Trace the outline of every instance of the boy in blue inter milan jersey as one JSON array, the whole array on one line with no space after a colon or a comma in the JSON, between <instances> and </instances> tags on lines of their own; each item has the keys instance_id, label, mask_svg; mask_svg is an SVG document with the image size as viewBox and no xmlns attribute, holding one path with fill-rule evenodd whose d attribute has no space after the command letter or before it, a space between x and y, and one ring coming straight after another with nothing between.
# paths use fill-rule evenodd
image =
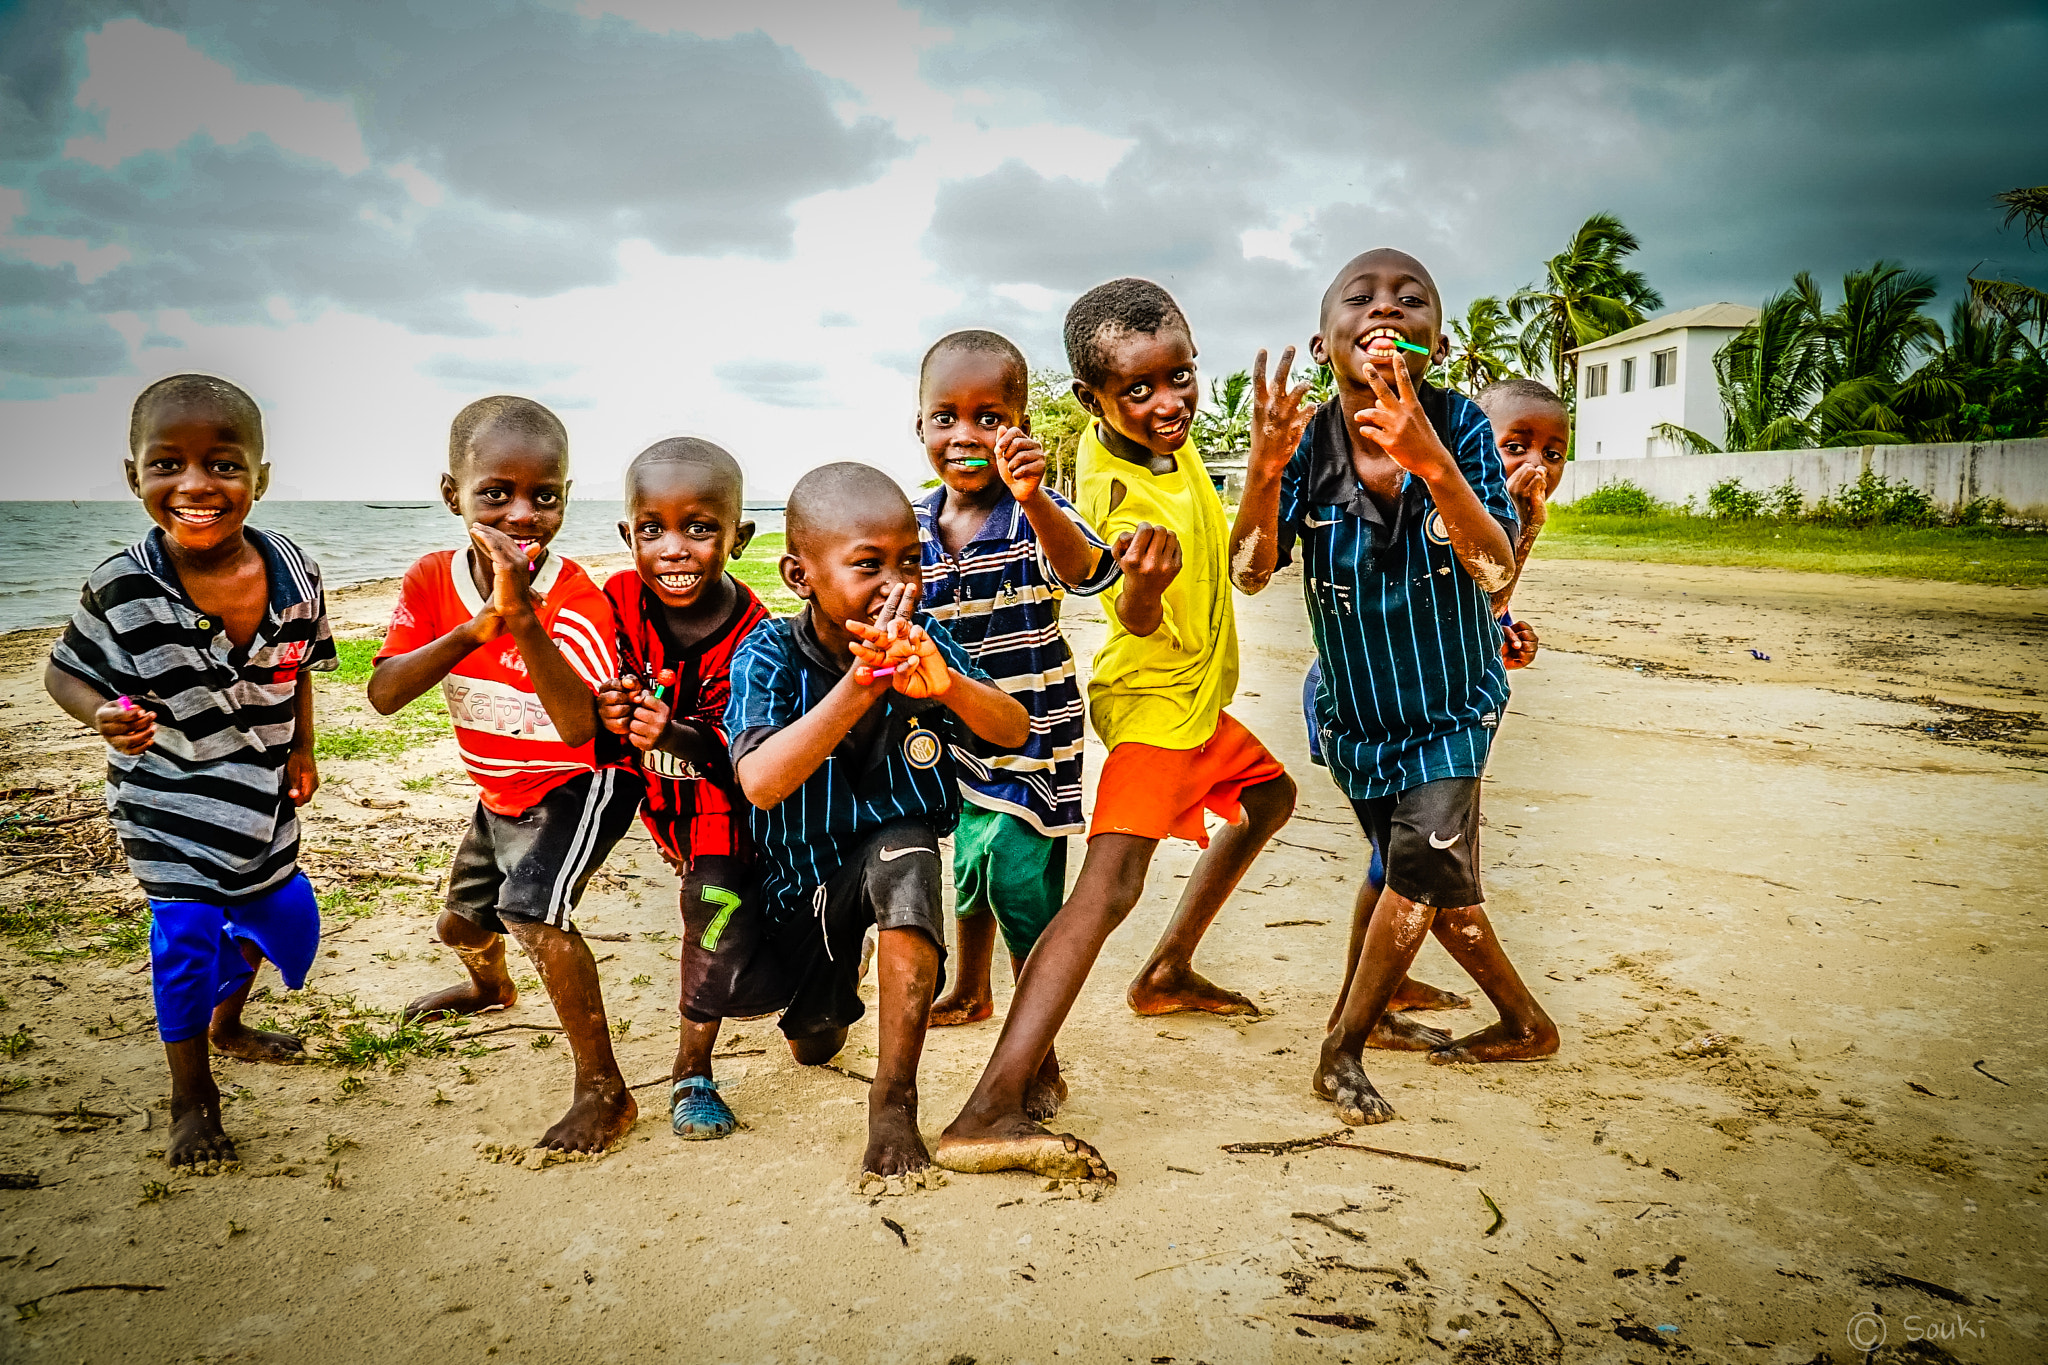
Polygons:
<instances>
[{"instance_id":1,"label":"boy in blue inter milan jersey","mask_svg":"<svg viewBox=\"0 0 2048 1365\"><path fill-rule=\"evenodd\" d=\"M1405 253L1382 248L1344 265L1325 294L1312 354L1333 369L1338 396L1308 419L1285 375L1269 390L1263 354L1254 371L1255 411L1246 489L1233 534L1234 579L1245 592L1258 592L1300 544L1308 610L1324 674L1316 708L1323 755L1385 863L1386 886L1377 898L1360 897L1337 1019L1325 1042L1312 1084L1348 1124L1380 1123L1395 1115L1364 1074L1361 1053L1430 931L1500 1010L1499 1022L1431 1052L1432 1062L1530 1060L1555 1053L1558 1033L1510 963L1485 914L1478 855L1480 777L1508 694L1501 635L1488 595L1513 583L1518 524L1486 417L1469 400L1421 381L1428 360L1443 347L1440 297L1425 267Z\"/></svg>"},{"instance_id":2,"label":"boy in blue inter milan jersey","mask_svg":"<svg viewBox=\"0 0 2048 1365\"><path fill-rule=\"evenodd\" d=\"M816 1066L835 1056L864 1009L858 995L863 938L869 926L878 929L879 1043L863 1172L884 1177L913 1174L931 1163L917 1125L916 1073L933 996L944 976L941 840L959 820L961 767L954 753L968 731L997 748L1018 749L1031 735L1026 709L987 680L942 626L916 616L921 557L917 522L902 490L880 470L841 462L813 471L798 482L787 501L782 580L807 606L795 617L763 621L734 655L726 723L737 782L750 804L759 892L747 896L770 916L772 942L794 988L781 1025L798 1062Z\"/></svg>"},{"instance_id":3,"label":"boy in blue inter milan jersey","mask_svg":"<svg viewBox=\"0 0 2048 1365\"><path fill-rule=\"evenodd\" d=\"M960 751L965 803L954 837L954 875L959 946L951 993L933 1006L933 1027L971 1023L991 1016L990 966L998 926L1016 973L1064 899L1067 837L1084 829L1081 806L1083 706L1073 658L1059 627L1060 602L1065 593L1097 594L1118 576L1107 545L1065 500L1045 486L1046 456L1029 432L1027 362L1012 342L991 331L961 331L935 342L921 365L918 431L941 486L915 502L923 554L923 607L1031 717L1031 738L1014 751L972 741ZM1026 1113L1041 1119L1054 1115L1066 1092L1050 1050L1026 1099Z\"/></svg>"}]
</instances>

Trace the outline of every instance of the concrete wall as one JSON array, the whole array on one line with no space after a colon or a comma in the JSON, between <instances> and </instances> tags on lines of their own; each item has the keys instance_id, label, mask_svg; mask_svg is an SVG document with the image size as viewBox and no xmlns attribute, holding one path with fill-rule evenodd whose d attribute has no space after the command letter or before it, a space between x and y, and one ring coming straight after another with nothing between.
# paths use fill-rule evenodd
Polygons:
<instances>
[{"instance_id":1,"label":"concrete wall","mask_svg":"<svg viewBox=\"0 0 2048 1365\"><path fill-rule=\"evenodd\" d=\"M1691 455L1657 459L1580 459L1570 462L1553 502L1565 505L1604 484L1628 479L1662 501L1682 505L1689 496L1702 512L1710 487L1732 476L1756 491L1775 487L1789 478L1811 503L1844 484L1854 483L1865 466L1887 478L1917 486L1945 509L1979 496L2002 498L2018 516L2048 520L2048 438L1978 444L1885 445L1843 449Z\"/></svg>"}]
</instances>

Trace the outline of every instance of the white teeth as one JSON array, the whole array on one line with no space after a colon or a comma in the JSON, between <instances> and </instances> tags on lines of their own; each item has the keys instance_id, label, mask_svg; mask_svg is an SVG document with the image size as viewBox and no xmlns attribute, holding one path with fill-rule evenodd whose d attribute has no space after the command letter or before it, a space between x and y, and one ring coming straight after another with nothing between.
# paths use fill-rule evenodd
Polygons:
<instances>
[{"instance_id":1,"label":"white teeth","mask_svg":"<svg viewBox=\"0 0 2048 1365\"><path fill-rule=\"evenodd\" d=\"M181 508L172 510L172 514L182 520L203 523L218 519L222 514L218 509L198 509Z\"/></svg>"},{"instance_id":2,"label":"white teeth","mask_svg":"<svg viewBox=\"0 0 2048 1365\"><path fill-rule=\"evenodd\" d=\"M701 574L659 574L657 579L663 586L673 591L686 590L697 585L701 580Z\"/></svg>"}]
</instances>

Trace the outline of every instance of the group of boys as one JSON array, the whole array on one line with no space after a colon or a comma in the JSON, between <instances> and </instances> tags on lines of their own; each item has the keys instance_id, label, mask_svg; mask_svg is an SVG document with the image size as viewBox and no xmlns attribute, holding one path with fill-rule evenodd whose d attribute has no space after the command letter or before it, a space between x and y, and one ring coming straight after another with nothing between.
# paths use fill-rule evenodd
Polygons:
<instances>
[{"instance_id":1,"label":"group of boys","mask_svg":"<svg viewBox=\"0 0 2048 1365\"><path fill-rule=\"evenodd\" d=\"M1412 257L1383 249L1348 262L1325 294L1312 354L1333 376L1336 397L1312 409L1285 353L1271 385L1259 354L1246 490L1231 524L1190 435L1199 398L1192 327L1164 288L1127 278L1090 289L1065 318L1073 391L1088 413L1072 504L1048 487L1046 454L1030 434L1025 357L994 332L949 334L924 357L916 427L939 483L915 504L880 470L845 462L813 470L789 494L781 578L803 608L778 619L726 567L751 541L738 462L707 440L667 439L631 462L620 532L635 562L602 586L551 548L570 498L567 431L538 402L488 397L456 416L440 491L469 539L409 569L368 692L387 715L439 685L480 802L451 866L439 932L467 979L409 1004L415 1018L512 1006L506 935L533 961L575 1057L574 1098L539 1146L596 1152L622 1138L638 1114L614 1057L595 962L571 915L636 811L682 880L681 1031L668 1098L679 1137L722 1138L737 1122L711 1070L720 1021L775 1013L798 1063L829 1062L862 1014L870 944L879 1029L863 1171L888 1178L929 1166L1113 1180L1092 1146L1043 1126L1067 1097L1053 1042L1108 936L1138 902L1158 843L1180 837L1205 849L1164 933L1127 993L1138 1014L1259 1012L1191 965L1203 933L1296 803L1295 781L1228 707L1239 675L1231 586L1253 594L1298 554L1321 675L1310 679L1311 739L1371 841L1374 877L1357 897L1345 973L1311 1085L1352 1125L1394 1117L1364 1073L1365 1046L1426 1050L1438 1062L1546 1057L1558 1035L1509 962L1485 914L1478 859L1480 778L1508 696L1505 669L1533 657L1536 636L1505 609L1566 453L1564 406L1540 384L1512 380L1471 401L1422 379L1444 348L1435 283ZM239 1015L261 959L300 986L318 943L318 910L296 862L296 807L313 795L311 672L335 666L318 571L289 540L242 525L268 477L257 406L225 381L187 374L150 386L134 407L127 473L158 529L96 570L45 675L54 699L109 743L109 812L152 905L158 1026L172 1061L173 1165L232 1161L206 1045L249 1059L294 1060L299 1040L248 1030ZM918 1129L916 1075L927 1028L990 1016L989 965L1000 933L1018 981L992 1057L962 1111L929 1151ZM1406 976L1429 931L1494 1001L1500 1021L1456 1041L1401 1012L1467 1003ZM1103 595L1110 627L1089 679L1089 718L1107 751L1090 817L1082 815L1083 699L1058 612L1067 593ZM951 836L960 977L946 997L945 837ZM1067 890L1066 840L1086 828L1086 857Z\"/></svg>"}]
</instances>

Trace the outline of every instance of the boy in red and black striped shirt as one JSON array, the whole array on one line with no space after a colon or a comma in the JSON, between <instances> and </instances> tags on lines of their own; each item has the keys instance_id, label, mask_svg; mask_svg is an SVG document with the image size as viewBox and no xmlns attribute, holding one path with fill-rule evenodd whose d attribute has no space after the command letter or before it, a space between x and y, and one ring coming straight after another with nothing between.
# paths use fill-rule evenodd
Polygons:
<instances>
[{"instance_id":1,"label":"boy in red and black striped shirt","mask_svg":"<svg viewBox=\"0 0 2048 1365\"><path fill-rule=\"evenodd\" d=\"M636 457L625 476L626 519L618 529L635 556L635 569L615 574L604 586L617 626L623 673L599 692L599 711L615 762L644 778L642 817L665 857L682 872L681 1037L671 1082L671 1129L685 1139L723 1138L736 1122L712 1077L711 1058L721 1018L767 1014L785 1006L790 992L775 959L763 950L764 924L758 906L746 906L747 807L734 782L724 725L733 652L767 612L753 592L725 571L728 558L743 551L755 528L743 518L742 473L732 455L706 440L679 438L659 442Z\"/></svg>"}]
</instances>

